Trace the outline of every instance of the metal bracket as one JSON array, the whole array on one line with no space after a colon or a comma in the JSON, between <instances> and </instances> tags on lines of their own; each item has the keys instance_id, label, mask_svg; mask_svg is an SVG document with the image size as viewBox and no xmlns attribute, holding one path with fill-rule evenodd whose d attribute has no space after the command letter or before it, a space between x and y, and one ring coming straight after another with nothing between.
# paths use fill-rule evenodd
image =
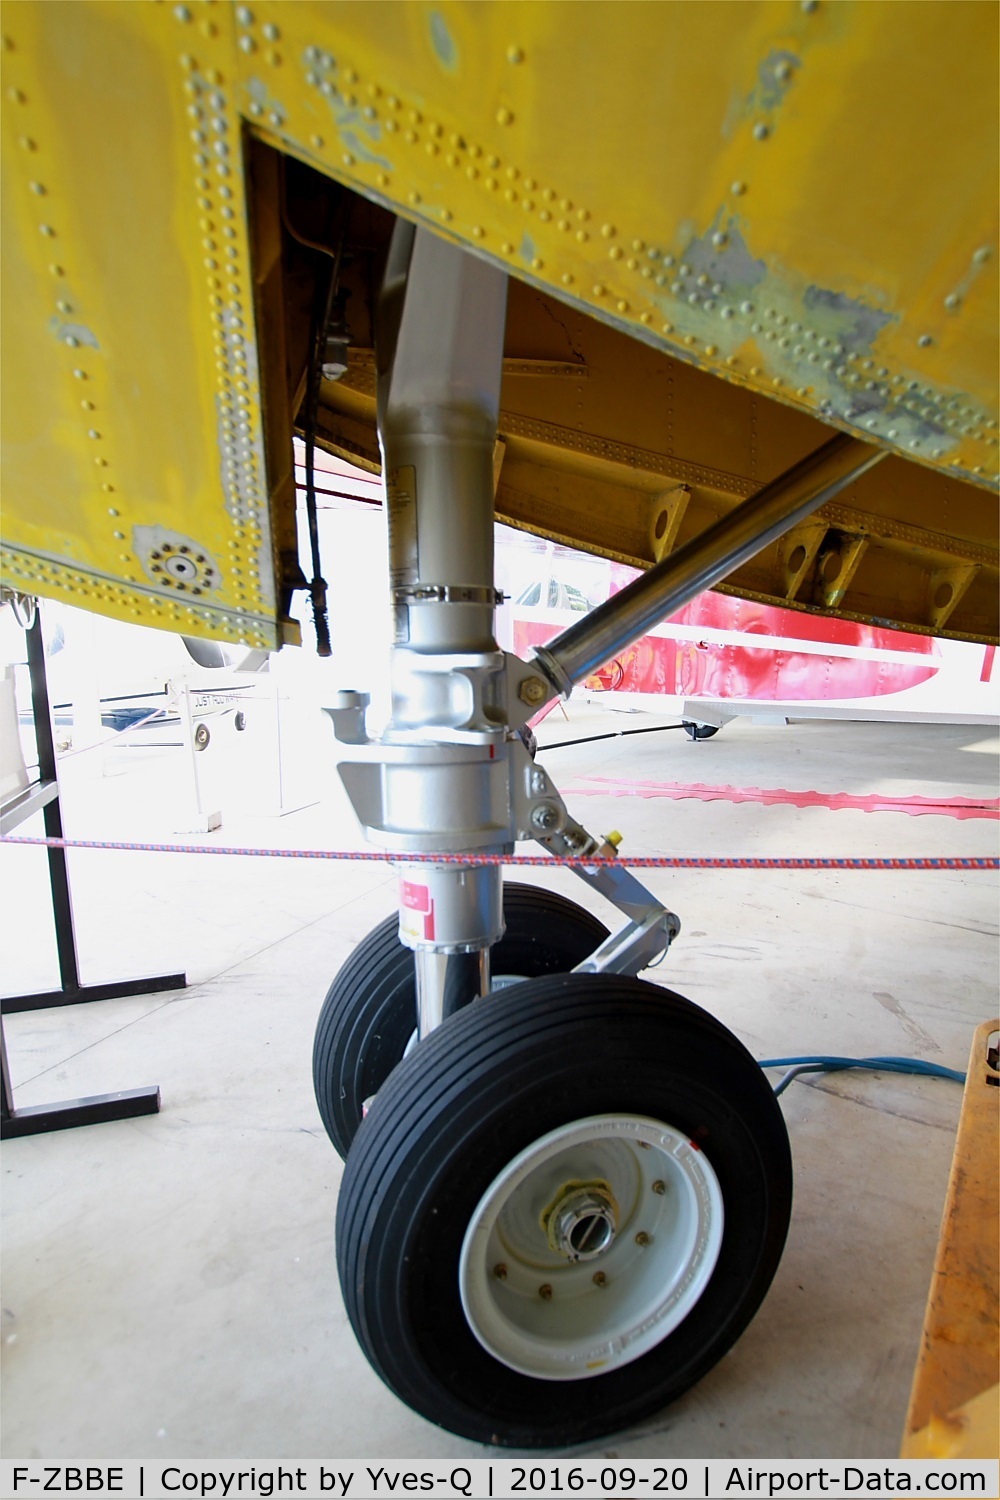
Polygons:
<instances>
[{"instance_id":1,"label":"metal bracket","mask_svg":"<svg viewBox=\"0 0 1000 1500\"><path fill-rule=\"evenodd\" d=\"M624 867L577 867L576 873L629 917L626 926L611 935L586 959L576 966L574 973L614 973L634 975L660 960L681 930L680 918L662 905L650 891Z\"/></svg>"},{"instance_id":2,"label":"metal bracket","mask_svg":"<svg viewBox=\"0 0 1000 1500\"><path fill-rule=\"evenodd\" d=\"M626 915L628 920L623 928L613 933L586 959L576 966L573 973L614 973L634 975L660 960L681 930L680 918L670 911L624 866L590 866L574 865L574 873ZM614 852L614 846L605 842L595 851L605 856Z\"/></svg>"},{"instance_id":3,"label":"metal bracket","mask_svg":"<svg viewBox=\"0 0 1000 1500\"><path fill-rule=\"evenodd\" d=\"M642 970L659 962L680 930L679 918L659 906L642 922L629 922L625 927L609 936L588 959L577 965L573 972L582 973L614 973L635 976Z\"/></svg>"},{"instance_id":4,"label":"metal bracket","mask_svg":"<svg viewBox=\"0 0 1000 1500\"><path fill-rule=\"evenodd\" d=\"M350 690L344 690L334 694L332 703L321 710L331 718L335 736L339 742L350 745L369 745L373 743L367 734L365 719L371 696L367 693Z\"/></svg>"},{"instance_id":5,"label":"metal bracket","mask_svg":"<svg viewBox=\"0 0 1000 1500\"><path fill-rule=\"evenodd\" d=\"M561 834L566 838L567 832L579 826L573 824L557 788L544 769L533 760L522 740L516 736L508 741L507 753L510 770L511 835L519 840L535 839L551 847L554 839ZM590 854L596 846L591 840L589 846L574 848L573 853ZM585 843L590 836L584 835Z\"/></svg>"},{"instance_id":6,"label":"metal bracket","mask_svg":"<svg viewBox=\"0 0 1000 1500\"><path fill-rule=\"evenodd\" d=\"M461 604L465 603L484 604L493 607L501 605L507 596L493 586L474 585L420 584L396 587L390 592L393 605L416 605L427 603Z\"/></svg>"},{"instance_id":7,"label":"metal bracket","mask_svg":"<svg viewBox=\"0 0 1000 1500\"><path fill-rule=\"evenodd\" d=\"M481 745L503 741L506 728L503 699L505 692L505 655L498 651L468 652L431 652L398 645L393 650L391 673L393 714L385 736L390 742Z\"/></svg>"},{"instance_id":8,"label":"metal bracket","mask_svg":"<svg viewBox=\"0 0 1000 1500\"><path fill-rule=\"evenodd\" d=\"M525 724L549 702L561 695L548 676L539 671L537 663L526 662L512 653L505 653L506 707L509 728L515 731ZM570 684L563 696L568 697L571 690Z\"/></svg>"},{"instance_id":9,"label":"metal bracket","mask_svg":"<svg viewBox=\"0 0 1000 1500\"><path fill-rule=\"evenodd\" d=\"M573 971L587 973L625 973L634 975L662 957L680 930L680 921L624 866L574 864L574 873L628 917L627 925L607 939ZM543 768L532 761L524 745L517 738L508 745L512 810L518 838L531 837L557 857L585 858L595 855L610 857L617 853L614 843L597 839L571 817L559 792Z\"/></svg>"}]
</instances>

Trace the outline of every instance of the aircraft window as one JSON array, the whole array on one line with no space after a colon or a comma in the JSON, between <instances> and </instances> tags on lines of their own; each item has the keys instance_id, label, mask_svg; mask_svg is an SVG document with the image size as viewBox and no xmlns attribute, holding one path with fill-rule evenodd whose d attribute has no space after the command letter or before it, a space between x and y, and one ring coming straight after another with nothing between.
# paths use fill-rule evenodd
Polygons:
<instances>
[{"instance_id":1,"label":"aircraft window","mask_svg":"<svg viewBox=\"0 0 1000 1500\"><path fill-rule=\"evenodd\" d=\"M554 578L549 578L546 588L546 603L548 608L558 608L585 613L589 611L589 605L586 597L582 591L570 585L562 583ZM536 607L541 603L543 586L540 581L525 588L515 601L517 605L528 607Z\"/></svg>"}]
</instances>

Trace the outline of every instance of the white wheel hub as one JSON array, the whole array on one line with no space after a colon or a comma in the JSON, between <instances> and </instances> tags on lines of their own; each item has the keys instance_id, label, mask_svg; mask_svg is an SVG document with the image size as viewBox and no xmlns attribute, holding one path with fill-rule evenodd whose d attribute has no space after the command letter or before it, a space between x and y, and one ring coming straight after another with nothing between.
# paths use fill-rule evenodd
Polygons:
<instances>
[{"instance_id":1,"label":"white wheel hub","mask_svg":"<svg viewBox=\"0 0 1000 1500\"><path fill-rule=\"evenodd\" d=\"M723 1197L713 1168L698 1147L672 1127L647 1117L603 1115L577 1120L541 1137L512 1160L488 1187L473 1214L463 1242L459 1272L461 1297L467 1321L479 1343L506 1366L537 1378L556 1380L588 1378L622 1367L657 1345L685 1319L703 1293L718 1259L724 1224Z\"/></svg>"}]
</instances>

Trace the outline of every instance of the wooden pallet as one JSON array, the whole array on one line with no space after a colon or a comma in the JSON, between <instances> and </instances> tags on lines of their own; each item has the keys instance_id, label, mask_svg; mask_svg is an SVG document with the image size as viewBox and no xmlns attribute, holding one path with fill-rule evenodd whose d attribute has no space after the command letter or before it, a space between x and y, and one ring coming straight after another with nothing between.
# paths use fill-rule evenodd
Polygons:
<instances>
[{"instance_id":1,"label":"wooden pallet","mask_svg":"<svg viewBox=\"0 0 1000 1500\"><path fill-rule=\"evenodd\" d=\"M982 1024L975 1032L938 1248L930 1290L902 1448L903 1458L943 1457L995 1458L1000 1450L1000 1394L997 1389L1000 1342L998 1331L998 1278L1000 1274L1000 1166L998 1144L1000 1092L996 1050L999 1021Z\"/></svg>"}]
</instances>

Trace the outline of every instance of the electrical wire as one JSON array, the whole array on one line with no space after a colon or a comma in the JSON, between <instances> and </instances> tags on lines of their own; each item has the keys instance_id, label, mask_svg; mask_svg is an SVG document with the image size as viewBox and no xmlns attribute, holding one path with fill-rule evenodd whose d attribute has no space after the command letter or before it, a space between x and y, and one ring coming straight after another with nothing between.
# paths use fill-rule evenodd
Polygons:
<instances>
[{"instance_id":1,"label":"electrical wire","mask_svg":"<svg viewBox=\"0 0 1000 1500\"><path fill-rule=\"evenodd\" d=\"M309 587L319 657L332 656L327 608L327 584L322 575L319 541L315 475L315 446L324 344L338 289L350 209L344 196L339 206L339 230L326 281L320 278L317 283L310 334L310 361L307 377L304 431L306 498L312 577Z\"/></svg>"},{"instance_id":2,"label":"electrical wire","mask_svg":"<svg viewBox=\"0 0 1000 1500\"><path fill-rule=\"evenodd\" d=\"M797 1076L807 1072L834 1072L852 1069L863 1069L941 1078L964 1084L966 1080L966 1073L922 1060L890 1056L863 1058L818 1055L769 1059L759 1062L762 1069L785 1067L786 1072L774 1089L775 1096L779 1096Z\"/></svg>"},{"instance_id":3,"label":"electrical wire","mask_svg":"<svg viewBox=\"0 0 1000 1500\"><path fill-rule=\"evenodd\" d=\"M291 236L304 246L333 258L336 252L334 247L311 237L301 230L292 222L288 207L287 174L287 161L282 154L279 159L280 190L279 195L280 215L283 226Z\"/></svg>"},{"instance_id":4,"label":"electrical wire","mask_svg":"<svg viewBox=\"0 0 1000 1500\"><path fill-rule=\"evenodd\" d=\"M357 495L350 492L326 489L314 485L314 495L341 499L351 501L356 501L359 505L381 507L382 503L380 495L367 496ZM331 511L336 508L323 506L322 509ZM302 486L296 486L298 492L302 492Z\"/></svg>"}]
</instances>

